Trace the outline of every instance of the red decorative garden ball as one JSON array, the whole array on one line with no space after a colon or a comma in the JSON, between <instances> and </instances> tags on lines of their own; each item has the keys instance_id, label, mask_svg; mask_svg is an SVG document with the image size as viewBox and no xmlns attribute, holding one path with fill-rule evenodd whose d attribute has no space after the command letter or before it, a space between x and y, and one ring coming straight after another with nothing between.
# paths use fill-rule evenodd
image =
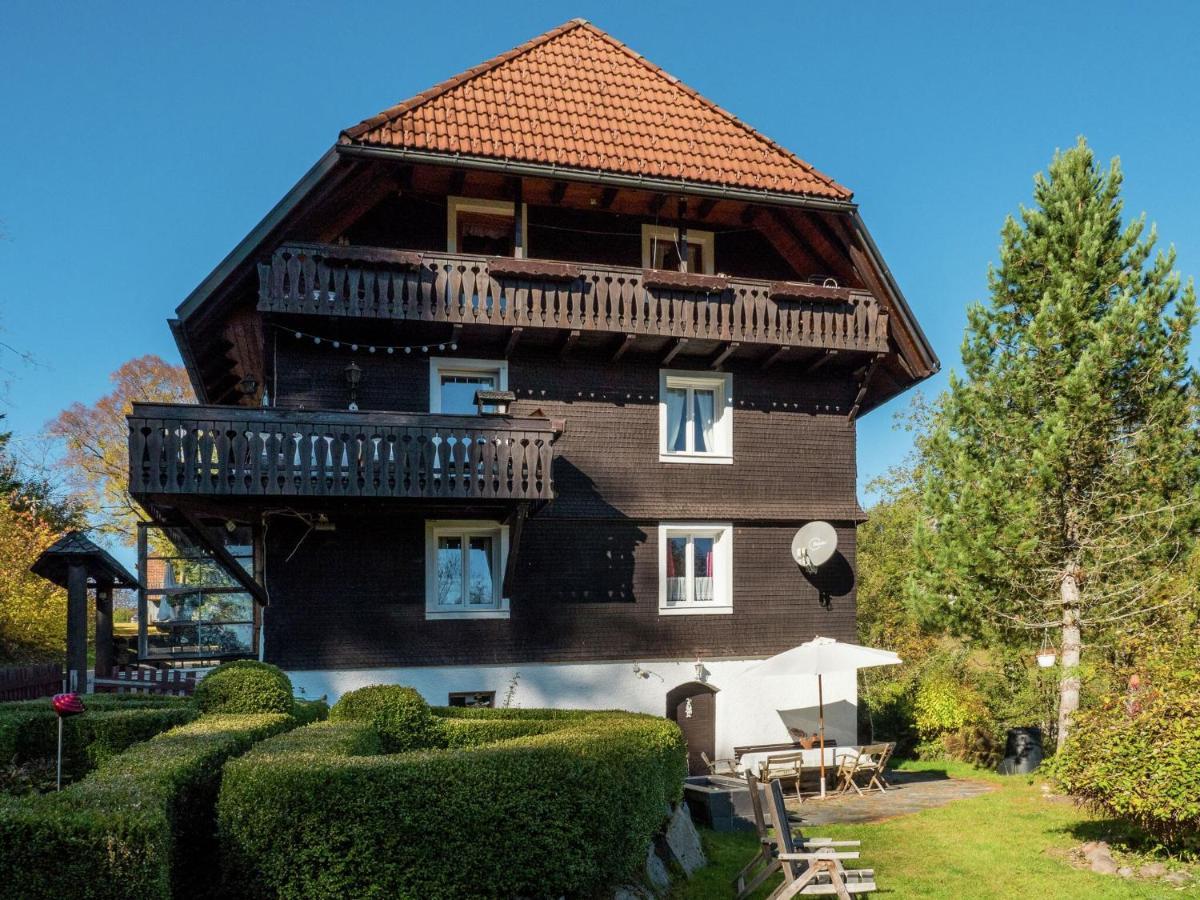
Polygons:
<instances>
[{"instance_id":1,"label":"red decorative garden ball","mask_svg":"<svg viewBox=\"0 0 1200 900\"><path fill-rule=\"evenodd\" d=\"M85 708L78 694L71 691L71 693L62 693L54 695L52 699L52 706L55 712L59 717L63 718L84 713Z\"/></svg>"}]
</instances>

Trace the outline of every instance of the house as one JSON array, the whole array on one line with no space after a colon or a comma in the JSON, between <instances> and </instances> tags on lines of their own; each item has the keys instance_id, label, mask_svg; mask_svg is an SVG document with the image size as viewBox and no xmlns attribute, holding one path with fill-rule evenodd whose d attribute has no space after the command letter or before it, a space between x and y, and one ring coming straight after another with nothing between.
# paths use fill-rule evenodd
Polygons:
<instances>
[{"instance_id":1,"label":"house","mask_svg":"<svg viewBox=\"0 0 1200 900\"><path fill-rule=\"evenodd\" d=\"M938 362L861 220L850 191L584 20L574 20L343 131L331 149L181 304L170 324L201 405L136 405L130 419L130 491L152 516L140 538L142 660L197 663L247 654L281 665L309 696L383 681L414 685L433 703L628 708L676 717L695 751L788 740L788 728L815 729L816 685L765 683L741 675L757 660L819 635L855 638L856 420L937 370ZM790 548L798 528L818 520L835 526L838 552L821 567L799 566ZM856 686L852 678L826 679L830 739L854 741Z\"/></svg>"}]
</instances>

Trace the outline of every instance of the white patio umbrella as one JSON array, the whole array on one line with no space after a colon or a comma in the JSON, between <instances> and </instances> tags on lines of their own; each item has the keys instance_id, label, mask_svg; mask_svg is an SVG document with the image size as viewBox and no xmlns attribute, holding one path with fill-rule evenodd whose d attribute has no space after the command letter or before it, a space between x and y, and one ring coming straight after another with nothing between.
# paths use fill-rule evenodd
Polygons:
<instances>
[{"instance_id":1,"label":"white patio umbrella","mask_svg":"<svg viewBox=\"0 0 1200 900\"><path fill-rule=\"evenodd\" d=\"M820 774L821 796L825 796L825 763L823 681L824 674L856 671L861 668L900 664L903 660L894 652L841 642L831 638L817 637L810 641L771 657L747 670L743 675L776 678L794 678L798 676L816 676L818 685L820 748Z\"/></svg>"}]
</instances>

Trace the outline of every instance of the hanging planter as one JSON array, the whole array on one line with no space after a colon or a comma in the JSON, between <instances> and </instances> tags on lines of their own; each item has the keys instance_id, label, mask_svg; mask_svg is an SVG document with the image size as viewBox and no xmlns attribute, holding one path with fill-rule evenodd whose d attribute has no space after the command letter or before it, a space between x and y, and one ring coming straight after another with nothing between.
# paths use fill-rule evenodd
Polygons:
<instances>
[{"instance_id":1,"label":"hanging planter","mask_svg":"<svg viewBox=\"0 0 1200 900\"><path fill-rule=\"evenodd\" d=\"M1049 641L1048 631L1044 631L1042 646L1036 656L1036 660L1039 667L1045 669L1054 667L1057 661L1057 655L1056 651Z\"/></svg>"}]
</instances>

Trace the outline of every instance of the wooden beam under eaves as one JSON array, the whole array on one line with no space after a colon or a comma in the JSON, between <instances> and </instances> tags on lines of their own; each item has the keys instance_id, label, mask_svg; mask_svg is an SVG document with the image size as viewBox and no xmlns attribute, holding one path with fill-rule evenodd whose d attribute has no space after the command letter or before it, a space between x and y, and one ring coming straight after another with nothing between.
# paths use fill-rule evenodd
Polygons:
<instances>
[{"instance_id":1,"label":"wooden beam under eaves","mask_svg":"<svg viewBox=\"0 0 1200 900\"><path fill-rule=\"evenodd\" d=\"M765 372L790 354L794 348L790 346L780 346L763 361L759 368L759 372Z\"/></svg>"},{"instance_id":2,"label":"wooden beam under eaves","mask_svg":"<svg viewBox=\"0 0 1200 900\"><path fill-rule=\"evenodd\" d=\"M883 358L882 353L874 357L863 373L859 384L859 388L847 417L848 421L853 421L856 417L869 388L871 379L878 365Z\"/></svg>"},{"instance_id":3,"label":"wooden beam under eaves","mask_svg":"<svg viewBox=\"0 0 1200 900\"><path fill-rule=\"evenodd\" d=\"M609 187L604 189L601 195L599 205L599 209L606 210L612 207L618 192L616 188Z\"/></svg>"},{"instance_id":4,"label":"wooden beam under eaves","mask_svg":"<svg viewBox=\"0 0 1200 900\"><path fill-rule=\"evenodd\" d=\"M550 205L557 206L561 205L565 196L567 189L567 183L562 181L555 181L551 188L550 195Z\"/></svg>"},{"instance_id":5,"label":"wooden beam under eaves","mask_svg":"<svg viewBox=\"0 0 1200 900\"><path fill-rule=\"evenodd\" d=\"M567 337L560 349L559 354L559 359L566 359L574 349L579 340L581 333L580 329L571 329L568 333Z\"/></svg>"},{"instance_id":6,"label":"wooden beam under eaves","mask_svg":"<svg viewBox=\"0 0 1200 900\"><path fill-rule=\"evenodd\" d=\"M740 342L728 342L710 362L710 368L715 370L720 368L730 356L732 356L741 346Z\"/></svg>"},{"instance_id":7,"label":"wooden beam under eaves","mask_svg":"<svg viewBox=\"0 0 1200 900\"><path fill-rule=\"evenodd\" d=\"M621 358L631 347L636 338L636 334L625 334L621 340L610 358L610 362L614 363L620 360Z\"/></svg>"},{"instance_id":8,"label":"wooden beam under eaves","mask_svg":"<svg viewBox=\"0 0 1200 900\"><path fill-rule=\"evenodd\" d=\"M511 329L504 349L504 358L509 359L515 350L523 334L523 327L518 326Z\"/></svg>"},{"instance_id":9,"label":"wooden beam under eaves","mask_svg":"<svg viewBox=\"0 0 1200 900\"><path fill-rule=\"evenodd\" d=\"M703 220L707 218L714 208L717 201L712 198L708 198L701 201L698 205L695 214L696 219Z\"/></svg>"},{"instance_id":10,"label":"wooden beam under eaves","mask_svg":"<svg viewBox=\"0 0 1200 900\"><path fill-rule=\"evenodd\" d=\"M665 366L672 362L679 353L689 344L689 338L677 338L662 359L661 364Z\"/></svg>"},{"instance_id":11,"label":"wooden beam under eaves","mask_svg":"<svg viewBox=\"0 0 1200 900\"><path fill-rule=\"evenodd\" d=\"M830 361L837 355L838 351L829 349L824 351L819 355L804 368L800 372L801 375L809 375L814 373Z\"/></svg>"}]
</instances>

